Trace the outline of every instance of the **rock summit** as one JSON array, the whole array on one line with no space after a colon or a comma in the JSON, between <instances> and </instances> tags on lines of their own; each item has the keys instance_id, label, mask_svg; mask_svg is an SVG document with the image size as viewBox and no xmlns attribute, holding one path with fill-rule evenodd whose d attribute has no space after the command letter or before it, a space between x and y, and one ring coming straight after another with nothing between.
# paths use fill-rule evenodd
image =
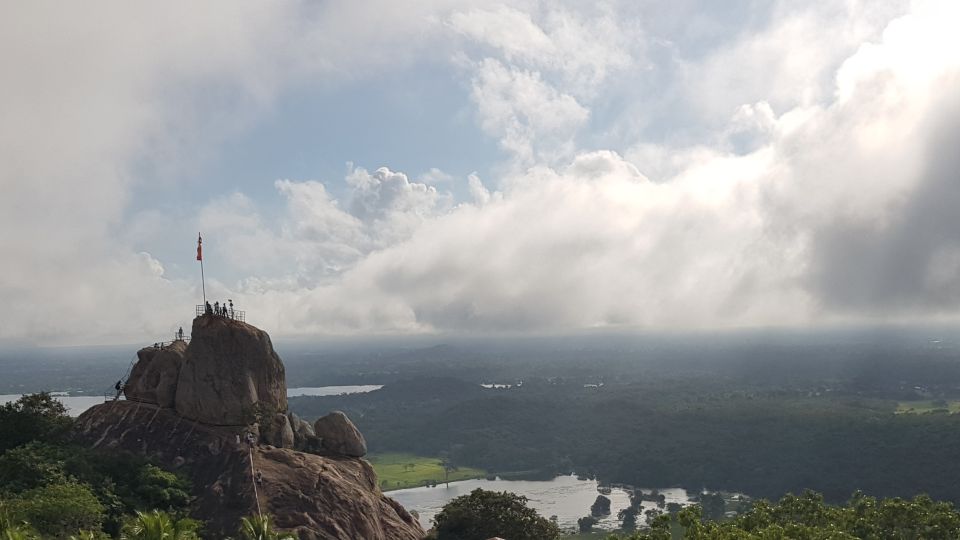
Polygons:
<instances>
[{"instance_id":1,"label":"rock summit","mask_svg":"<svg viewBox=\"0 0 960 540\"><path fill-rule=\"evenodd\" d=\"M140 349L124 390L127 400L110 401L90 408L77 419L73 434L75 440L102 452L128 452L144 456L166 469L180 471L191 478L196 499L192 515L205 523L205 537L222 538L235 535L241 517L255 515L259 509L272 515L278 528L295 532L301 540L367 539L372 540L419 540L425 535L417 520L400 505L381 492L371 464L359 458L367 452L363 436L342 412L334 412L311 424L287 410L285 370L266 333L246 323L208 313L195 319L190 344L182 341Z\"/></svg>"}]
</instances>

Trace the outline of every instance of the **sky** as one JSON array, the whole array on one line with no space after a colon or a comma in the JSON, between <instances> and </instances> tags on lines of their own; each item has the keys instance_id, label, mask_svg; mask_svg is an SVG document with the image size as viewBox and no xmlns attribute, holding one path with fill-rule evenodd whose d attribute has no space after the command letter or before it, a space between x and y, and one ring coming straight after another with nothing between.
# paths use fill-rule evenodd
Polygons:
<instances>
[{"instance_id":1,"label":"sky","mask_svg":"<svg viewBox=\"0 0 960 540\"><path fill-rule=\"evenodd\" d=\"M955 321L960 309L960 3L953 0L670 1L466 1L224 2L0 2L0 343L53 345L156 341L189 323L202 296L195 238L203 233L207 298L233 301L251 323L279 336L326 336L560 333L587 330L681 330Z\"/></svg>"}]
</instances>

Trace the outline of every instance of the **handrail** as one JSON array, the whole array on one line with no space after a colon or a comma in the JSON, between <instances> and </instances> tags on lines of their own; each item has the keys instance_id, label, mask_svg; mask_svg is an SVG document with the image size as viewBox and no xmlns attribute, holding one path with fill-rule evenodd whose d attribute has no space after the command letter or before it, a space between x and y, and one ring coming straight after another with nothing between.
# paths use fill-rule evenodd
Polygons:
<instances>
[{"instance_id":1,"label":"handrail","mask_svg":"<svg viewBox=\"0 0 960 540\"><path fill-rule=\"evenodd\" d=\"M221 307L221 312L216 314L213 310L208 311L205 305L201 304L202 305L196 305L196 317L199 317L208 314L222 317L241 322L245 322L245 311L225 307Z\"/></svg>"}]
</instances>

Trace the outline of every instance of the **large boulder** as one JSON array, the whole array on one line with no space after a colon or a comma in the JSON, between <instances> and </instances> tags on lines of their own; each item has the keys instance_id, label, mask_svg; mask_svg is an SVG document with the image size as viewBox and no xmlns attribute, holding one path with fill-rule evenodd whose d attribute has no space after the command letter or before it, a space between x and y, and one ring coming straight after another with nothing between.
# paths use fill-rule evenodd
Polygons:
<instances>
[{"instance_id":1,"label":"large boulder","mask_svg":"<svg viewBox=\"0 0 960 540\"><path fill-rule=\"evenodd\" d=\"M280 448L294 448L294 432L291 427L290 422L287 416L281 413L276 413L271 420L265 420L264 426L261 430L261 436L267 443Z\"/></svg>"},{"instance_id":2,"label":"large boulder","mask_svg":"<svg viewBox=\"0 0 960 540\"><path fill-rule=\"evenodd\" d=\"M294 448L301 450L307 449L307 442L316 436L312 424L304 420L290 410L287 416L294 435Z\"/></svg>"},{"instance_id":3,"label":"large boulder","mask_svg":"<svg viewBox=\"0 0 960 540\"><path fill-rule=\"evenodd\" d=\"M287 408L285 373L283 364L273 348L269 336L263 331L245 323L218 316L207 314L194 319L191 338L178 379L175 402L177 413L183 417L214 425L248 425L260 419L270 420L277 412L285 412Z\"/></svg>"},{"instance_id":4,"label":"large boulder","mask_svg":"<svg viewBox=\"0 0 960 540\"><path fill-rule=\"evenodd\" d=\"M329 414L316 420L314 426L315 436L321 439L321 447L322 451L337 455L353 457L363 457L367 451L366 443L362 434L342 411L334 411Z\"/></svg>"},{"instance_id":5,"label":"large boulder","mask_svg":"<svg viewBox=\"0 0 960 540\"><path fill-rule=\"evenodd\" d=\"M167 408L173 408L175 404L176 387L187 347L186 341L174 341L173 343L162 348L150 346L137 351L138 360L131 370L124 387L124 394L129 400L155 404Z\"/></svg>"}]
</instances>

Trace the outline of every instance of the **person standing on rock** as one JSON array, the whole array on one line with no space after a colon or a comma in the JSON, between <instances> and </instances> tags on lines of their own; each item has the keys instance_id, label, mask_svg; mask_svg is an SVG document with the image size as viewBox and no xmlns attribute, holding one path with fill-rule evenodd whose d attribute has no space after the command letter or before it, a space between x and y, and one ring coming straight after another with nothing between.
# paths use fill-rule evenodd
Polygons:
<instances>
[{"instance_id":1,"label":"person standing on rock","mask_svg":"<svg viewBox=\"0 0 960 540\"><path fill-rule=\"evenodd\" d=\"M217 300L214 304L214 314L218 316L220 315L220 305L218 301Z\"/></svg>"}]
</instances>

